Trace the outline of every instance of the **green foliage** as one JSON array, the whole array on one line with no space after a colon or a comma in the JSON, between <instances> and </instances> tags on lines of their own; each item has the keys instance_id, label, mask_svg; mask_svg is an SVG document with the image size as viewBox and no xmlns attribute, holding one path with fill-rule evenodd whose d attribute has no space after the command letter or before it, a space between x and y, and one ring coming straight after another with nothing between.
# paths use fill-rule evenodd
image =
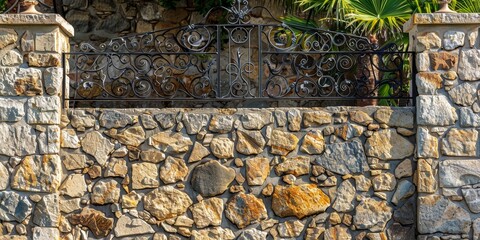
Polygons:
<instances>
[{"instance_id":1,"label":"green foliage","mask_svg":"<svg viewBox=\"0 0 480 240\"><path fill-rule=\"evenodd\" d=\"M457 0L457 4L455 8L458 12L465 13L480 13L480 1L478 0Z\"/></svg>"},{"instance_id":2,"label":"green foliage","mask_svg":"<svg viewBox=\"0 0 480 240\"><path fill-rule=\"evenodd\" d=\"M223 6L228 7L233 3L233 0L193 0L194 6L198 12L199 11L202 14L206 14L211 9L215 7ZM159 4L163 7L170 9L172 9L176 7L179 2L184 1L188 1L186 0L158 0Z\"/></svg>"},{"instance_id":3,"label":"green foliage","mask_svg":"<svg viewBox=\"0 0 480 240\"><path fill-rule=\"evenodd\" d=\"M8 0L0 0L0 13L1 13L7 9Z\"/></svg>"}]
</instances>

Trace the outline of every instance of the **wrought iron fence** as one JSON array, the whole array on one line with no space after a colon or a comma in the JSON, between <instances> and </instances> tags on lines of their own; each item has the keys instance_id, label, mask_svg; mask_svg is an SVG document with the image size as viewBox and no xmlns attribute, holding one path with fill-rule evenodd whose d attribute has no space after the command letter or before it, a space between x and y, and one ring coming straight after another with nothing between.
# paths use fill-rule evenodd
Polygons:
<instances>
[{"instance_id":1,"label":"wrought iron fence","mask_svg":"<svg viewBox=\"0 0 480 240\"><path fill-rule=\"evenodd\" d=\"M364 99L383 99L408 102L412 99L412 83L408 65L413 57L412 53L403 51L395 43L380 47L363 37L321 29L292 26L279 22L274 24L251 24L249 13L256 8L249 8L248 1L237 0L231 9L225 9L227 24L197 24L113 39L98 46L88 43L81 43L74 51L63 56L70 61L69 81L70 93L67 98L72 103L84 101L184 101L188 100L219 101L264 99L285 100Z\"/></svg>"}]
</instances>

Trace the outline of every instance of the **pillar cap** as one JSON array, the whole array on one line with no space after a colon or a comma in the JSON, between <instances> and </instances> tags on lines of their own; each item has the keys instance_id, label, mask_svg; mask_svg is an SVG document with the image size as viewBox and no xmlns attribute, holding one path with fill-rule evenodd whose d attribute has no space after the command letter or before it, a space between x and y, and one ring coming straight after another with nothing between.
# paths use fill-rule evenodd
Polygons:
<instances>
[{"instance_id":1,"label":"pillar cap","mask_svg":"<svg viewBox=\"0 0 480 240\"><path fill-rule=\"evenodd\" d=\"M454 25L459 24L463 25L474 24L480 24L480 13L418 13L413 15L411 19L404 24L403 28L404 32L408 32L416 25Z\"/></svg>"},{"instance_id":2,"label":"pillar cap","mask_svg":"<svg viewBox=\"0 0 480 240\"><path fill-rule=\"evenodd\" d=\"M74 29L72 25L67 22L64 18L57 14L46 13L44 14L0 14L0 25L56 25L60 27L66 35L70 37L74 37Z\"/></svg>"}]
</instances>

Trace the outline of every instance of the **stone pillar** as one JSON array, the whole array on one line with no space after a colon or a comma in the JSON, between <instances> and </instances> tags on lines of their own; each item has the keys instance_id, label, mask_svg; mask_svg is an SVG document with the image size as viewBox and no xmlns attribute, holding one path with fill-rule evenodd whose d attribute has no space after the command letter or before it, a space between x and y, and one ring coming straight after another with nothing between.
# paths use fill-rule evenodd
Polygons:
<instances>
[{"instance_id":1,"label":"stone pillar","mask_svg":"<svg viewBox=\"0 0 480 240\"><path fill-rule=\"evenodd\" d=\"M416 66L418 71L416 82L419 94L417 98L417 148L418 166L416 176L418 195L418 209L417 213L419 239L439 239L444 236L448 239L478 239L480 235L480 166L480 158L478 146L478 132L480 125L480 103L478 93L480 78L480 48L478 36L480 25L480 14L454 14L437 13L433 14L417 14L404 26L404 30L410 34L410 49L416 52Z\"/></svg>"},{"instance_id":2,"label":"stone pillar","mask_svg":"<svg viewBox=\"0 0 480 240\"><path fill-rule=\"evenodd\" d=\"M58 190L62 180L62 170L59 153L60 149L61 100L63 75L62 52L69 52L69 37L73 36L73 27L57 14L42 14L38 15L22 14L0 14L0 204L0 235L19 235L18 239L53 239L59 239L59 227L62 221L60 213Z\"/></svg>"}]
</instances>

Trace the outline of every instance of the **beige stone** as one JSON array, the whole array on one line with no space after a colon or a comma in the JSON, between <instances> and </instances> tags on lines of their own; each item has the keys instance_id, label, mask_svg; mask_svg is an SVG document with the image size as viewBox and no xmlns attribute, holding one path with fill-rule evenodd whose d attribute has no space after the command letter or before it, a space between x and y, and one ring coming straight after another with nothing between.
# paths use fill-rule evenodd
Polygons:
<instances>
[{"instance_id":1,"label":"beige stone","mask_svg":"<svg viewBox=\"0 0 480 240\"><path fill-rule=\"evenodd\" d=\"M204 228L210 226L219 226L221 225L224 208L224 204L222 199L213 197L215 198L210 198L199 202L199 203L195 204L190 207L195 224L197 228Z\"/></svg>"},{"instance_id":2,"label":"beige stone","mask_svg":"<svg viewBox=\"0 0 480 240\"><path fill-rule=\"evenodd\" d=\"M307 175L310 171L310 158L305 156L296 156L298 157L288 158L282 157L282 163L278 164L275 168L275 171L278 176L281 176L285 174L292 174L295 176Z\"/></svg>"},{"instance_id":3,"label":"beige stone","mask_svg":"<svg viewBox=\"0 0 480 240\"><path fill-rule=\"evenodd\" d=\"M165 162L160 169L160 179L166 184L174 183L178 181L184 181L188 173L188 168L186 165L184 160L180 158L176 158L169 156L168 156L165 161Z\"/></svg>"},{"instance_id":4,"label":"beige stone","mask_svg":"<svg viewBox=\"0 0 480 240\"><path fill-rule=\"evenodd\" d=\"M157 188L160 184L158 177L159 172L158 167L156 164L145 162L147 163L138 163L132 164L132 180L131 178L132 184L132 188L135 189Z\"/></svg>"},{"instance_id":5,"label":"beige stone","mask_svg":"<svg viewBox=\"0 0 480 240\"><path fill-rule=\"evenodd\" d=\"M190 147L193 143L190 138L186 137L179 133L165 132L161 132L154 135L148 139L148 144L157 148L158 149L167 153L183 153L188 151Z\"/></svg>"},{"instance_id":6,"label":"beige stone","mask_svg":"<svg viewBox=\"0 0 480 240\"><path fill-rule=\"evenodd\" d=\"M28 54L28 63L30 67L61 67L62 62L61 61L61 57L59 54L55 53L38 53L32 52Z\"/></svg>"},{"instance_id":7,"label":"beige stone","mask_svg":"<svg viewBox=\"0 0 480 240\"><path fill-rule=\"evenodd\" d=\"M375 191L392 191L395 189L397 182L395 177L392 173L386 172L388 173L383 173L374 177L373 176L372 182L374 190Z\"/></svg>"},{"instance_id":8,"label":"beige stone","mask_svg":"<svg viewBox=\"0 0 480 240\"><path fill-rule=\"evenodd\" d=\"M439 149L438 138L430 134L427 128L424 128L420 127L419 129L418 127L417 140L417 156L420 158L439 158Z\"/></svg>"},{"instance_id":9,"label":"beige stone","mask_svg":"<svg viewBox=\"0 0 480 240\"><path fill-rule=\"evenodd\" d=\"M372 198L366 198L356 207L356 211L354 217L354 225L359 229L367 229L373 232L378 232L384 230L386 225L392 216L392 208L388 206L387 201L378 201Z\"/></svg>"},{"instance_id":10,"label":"beige stone","mask_svg":"<svg viewBox=\"0 0 480 240\"><path fill-rule=\"evenodd\" d=\"M332 116L330 113L322 111L316 111L314 112L305 112L303 115L303 126L308 128L309 127L316 127L324 125L329 124L332 122Z\"/></svg>"},{"instance_id":11,"label":"beige stone","mask_svg":"<svg viewBox=\"0 0 480 240\"><path fill-rule=\"evenodd\" d=\"M11 188L17 190L33 192L56 192L61 183L62 173L61 161L59 155L44 155L42 156L36 155L34 156L26 156L22 161L14 173L11 182Z\"/></svg>"},{"instance_id":12,"label":"beige stone","mask_svg":"<svg viewBox=\"0 0 480 240\"><path fill-rule=\"evenodd\" d=\"M74 198L77 197L83 197L84 195L87 191L87 185L85 181L85 177L81 174L72 174L67 177L63 182L59 189L60 194L62 195L66 195Z\"/></svg>"},{"instance_id":13,"label":"beige stone","mask_svg":"<svg viewBox=\"0 0 480 240\"><path fill-rule=\"evenodd\" d=\"M144 200L144 207L146 211L147 211L155 217L160 221L167 219L176 217L181 215L185 213L190 206L192 205L192 201L189 196L185 193L176 189L171 186L162 186L152 191L145 195Z\"/></svg>"},{"instance_id":14,"label":"beige stone","mask_svg":"<svg viewBox=\"0 0 480 240\"><path fill-rule=\"evenodd\" d=\"M357 111L352 111L349 113L351 121L359 124L363 126L367 126L372 123L373 123L373 119L370 115L365 112L359 110Z\"/></svg>"},{"instance_id":15,"label":"beige stone","mask_svg":"<svg viewBox=\"0 0 480 240\"><path fill-rule=\"evenodd\" d=\"M460 129L452 128L442 140L442 144L441 149L443 154L449 156L477 156L477 148L478 132L474 129Z\"/></svg>"},{"instance_id":16,"label":"beige stone","mask_svg":"<svg viewBox=\"0 0 480 240\"><path fill-rule=\"evenodd\" d=\"M296 148L299 141L299 139L293 134L276 129L274 130L273 130L271 135L270 142L271 149L270 151L272 154L281 155L285 156Z\"/></svg>"},{"instance_id":17,"label":"beige stone","mask_svg":"<svg viewBox=\"0 0 480 240\"><path fill-rule=\"evenodd\" d=\"M101 133L94 131L90 132L89 131L81 141L82 149L87 153L91 155L96 159L99 164L103 166L106 164L110 154L114 149L114 144L110 142L107 138L103 137Z\"/></svg>"},{"instance_id":18,"label":"beige stone","mask_svg":"<svg viewBox=\"0 0 480 240\"><path fill-rule=\"evenodd\" d=\"M247 159L246 162L246 171L247 181L250 186L259 186L263 185L263 184L270 173L270 168L269 159L265 157L257 157L255 158Z\"/></svg>"},{"instance_id":19,"label":"beige stone","mask_svg":"<svg viewBox=\"0 0 480 240\"><path fill-rule=\"evenodd\" d=\"M220 239L225 240L231 240L235 239L235 235L232 230L225 228L218 227L214 227L212 228L205 229L199 230L193 230L191 239L194 240L216 240Z\"/></svg>"},{"instance_id":20,"label":"beige stone","mask_svg":"<svg viewBox=\"0 0 480 240\"><path fill-rule=\"evenodd\" d=\"M267 218L268 216L266 208L262 200L258 198L251 194L239 193L230 198L226 205L225 214L227 218L239 228L244 228L250 224L259 222Z\"/></svg>"},{"instance_id":21,"label":"beige stone","mask_svg":"<svg viewBox=\"0 0 480 240\"><path fill-rule=\"evenodd\" d=\"M17 42L18 38L18 34L14 31L16 30L5 28L0 28L0 50L4 49L7 46L16 42Z\"/></svg>"},{"instance_id":22,"label":"beige stone","mask_svg":"<svg viewBox=\"0 0 480 240\"><path fill-rule=\"evenodd\" d=\"M116 181L112 179L103 179L98 181L95 185L92 190L91 196L91 200L93 204L103 205L111 203L118 203L118 202L120 198L120 184Z\"/></svg>"},{"instance_id":23,"label":"beige stone","mask_svg":"<svg viewBox=\"0 0 480 240\"><path fill-rule=\"evenodd\" d=\"M223 159L233 158L234 156L234 142L228 138L222 137L215 137L210 144L210 149L211 147L212 154L218 158Z\"/></svg>"},{"instance_id":24,"label":"beige stone","mask_svg":"<svg viewBox=\"0 0 480 240\"><path fill-rule=\"evenodd\" d=\"M441 39L436 32L428 32L420 34L417 36L417 40L416 51L422 51L441 48L442 44L442 40Z\"/></svg>"},{"instance_id":25,"label":"beige stone","mask_svg":"<svg viewBox=\"0 0 480 240\"><path fill-rule=\"evenodd\" d=\"M188 162L191 163L197 162L208 156L210 153L209 149L205 147L201 144L199 142L195 142L193 149L189 157Z\"/></svg>"},{"instance_id":26,"label":"beige stone","mask_svg":"<svg viewBox=\"0 0 480 240\"><path fill-rule=\"evenodd\" d=\"M237 139L236 150L240 153L246 155L254 155L262 153L264 149L266 142L261 132L259 131L237 130Z\"/></svg>"},{"instance_id":27,"label":"beige stone","mask_svg":"<svg viewBox=\"0 0 480 240\"><path fill-rule=\"evenodd\" d=\"M400 135L393 129L389 129L376 132L371 137L367 139L365 146L367 156L375 157L379 158L383 160L402 159L409 156L413 154L414 150L414 145L407 139Z\"/></svg>"},{"instance_id":28,"label":"beige stone","mask_svg":"<svg viewBox=\"0 0 480 240\"><path fill-rule=\"evenodd\" d=\"M320 154L325 150L325 141L322 133L319 129L314 131L309 131L305 136L303 140L300 150L305 153L313 155Z\"/></svg>"},{"instance_id":29,"label":"beige stone","mask_svg":"<svg viewBox=\"0 0 480 240\"><path fill-rule=\"evenodd\" d=\"M416 174L416 181L417 191L420 193L433 193L436 191L437 187L436 172L432 167L430 162L424 159L419 159L418 162Z\"/></svg>"},{"instance_id":30,"label":"beige stone","mask_svg":"<svg viewBox=\"0 0 480 240\"><path fill-rule=\"evenodd\" d=\"M113 128L105 132L107 135L117 140L122 144L128 146L138 147L140 145L145 141L145 132L142 127L137 125L138 126L131 127L119 133L118 134L117 129Z\"/></svg>"},{"instance_id":31,"label":"beige stone","mask_svg":"<svg viewBox=\"0 0 480 240\"><path fill-rule=\"evenodd\" d=\"M305 226L303 223L298 220L291 220L278 224L277 229L280 237L285 238L292 238L299 237Z\"/></svg>"}]
</instances>

